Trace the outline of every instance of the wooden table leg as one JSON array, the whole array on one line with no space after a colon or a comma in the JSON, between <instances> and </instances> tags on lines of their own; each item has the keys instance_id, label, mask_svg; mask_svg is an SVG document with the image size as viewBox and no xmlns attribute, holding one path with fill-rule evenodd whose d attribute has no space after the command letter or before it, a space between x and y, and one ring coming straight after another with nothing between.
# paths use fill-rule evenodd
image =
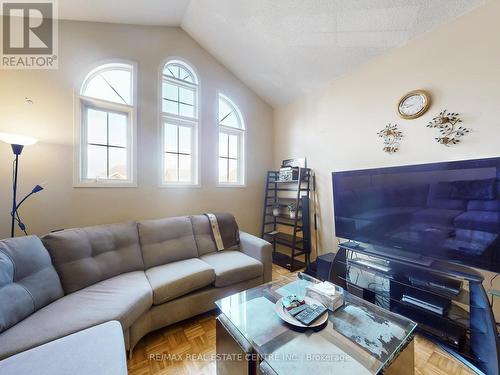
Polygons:
<instances>
[{"instance_id":1,"label":"wooden table leg","mask_svg":"<svg viewBox=\"0 0 500 375\"><path fill-rule=\"evenodd\" d=\"M414 339L413 339L402 352L398 356L390 366L384 371L384 375L414 375L415 366L414 357Z\"/></svg>"},{"instance_id":2,"label":"wooden table leg","mask_svg":"<svg viewBox=\"0 0 500 375\"><path fill-rule=\"evenodd\" d=\"M222 314L216 320L216 363L217 375L255 375L258 361L256 355L248 342Z\"/></svg>"}]
</instances>

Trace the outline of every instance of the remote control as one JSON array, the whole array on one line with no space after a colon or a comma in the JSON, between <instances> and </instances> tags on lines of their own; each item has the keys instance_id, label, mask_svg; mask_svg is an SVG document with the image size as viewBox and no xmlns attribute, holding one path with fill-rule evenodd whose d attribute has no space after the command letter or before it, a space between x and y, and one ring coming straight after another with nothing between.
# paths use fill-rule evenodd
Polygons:
<instances>
[{"instance_id":1,"label":"remote control","mask_svg":"<svg viewBox=\"0 0 500 375\"><path fill-rule=\"evenodd\" d=\"M309 307L309 305L305 304L304 304L287 311L289 312L288 313L295 317L298 314Z\"/></svg>"},{"instance_id":2,"label":"remote control","mask_svg":"<svg viewBox=\"0 0 500 375\"><path fill-rule=\"evenodd\" d=\"M295 316L296 319L302 323L308 326L311 324L327 310L325 307L313 304Z\"/></svg>"}]
</instances>

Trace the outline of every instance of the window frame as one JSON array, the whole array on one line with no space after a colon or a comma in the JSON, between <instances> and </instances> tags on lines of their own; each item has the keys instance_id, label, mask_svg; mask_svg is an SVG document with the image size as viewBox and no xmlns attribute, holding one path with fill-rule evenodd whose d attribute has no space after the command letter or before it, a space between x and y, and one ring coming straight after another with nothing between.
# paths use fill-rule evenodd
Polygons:
<instances>
[{"instance_id":1,"label":"window frame","mask_svg":"<svg viewBox=\"0 0 500 375\"><path fill-rule=\"evenodd\" d=\"M116 63L110 63L102 64L93 69L88 73L83 82L80 89L80 96L97 100L104 102L109 103L127 106L135 106L135 97L134 93L135 81L134 83L135 71L133 64L114 62ZM108 71L115 71L113 70L130 71L132 75L132 83L131 90L129 93L131 99L131 103L118 103L98 98L93 97L89 97L82 94L86 89L90 81L100 74L104 73Z\"/></svg>"},{"instance_id":2,"label":"window frame","mask_svg":"<svg viewBox=\"0 0 500 375\"><path fill-rule=\"evenodd\" d=\"M75 108L75 123L77 124L75 134L73 187L77 188L86 187L137 187L137 64L133 62L120 60L112 60L97 64L91 69L87 73L79 85L76 93ZM127 179L123 180L98 178L94 179L86 178L87 164L87 127L86 122L87 110L90 108L107 112L112 112L126 114L127 118ZM131 104L123 104L87 96L82 94L84 91L91 79L103 72L116 69L129 70L131 73ZM127 65L130 69L125 69Z\"/></svg>"},{"instance_id":3,"label":"window frame","mask_svg":"<svg viewBox=\"0 0 500 375\"><path fill-rule=\"evenodd\" d=\"M166 182L164 177L165 173L165 154L168 153L179 155L184 154L179 152L176 153L165 151L165 125L169 124L178 126L191 128L192 133L191 140L191 169L193 172L193 179L195 182L198 178L197 161L197 154L198 141L196 135L196 131L197 123L193 121L188 121L184 119L175 118L166 116L162 116L160 125L161 129L161 170L161 182L163 187L196 187L200 185L197 183L184 181Z\"/></svg>"},{"instance_id":4,"label":"window frame","mask_svg":"<svg viewBox=\"0 0 500 375\"><path fill-rule=\"evenodd\" d=\"M246 130L245 120L239 108L233 100L232 100L226 95L218 91L217 96L217 109L216 113L217 119L217 136L216 175L217 187L242 188L246 188L246 172L247 168L246 161ZM219 150L220 134L221 132L226 134L235 135L238 137L238 182L221 182L219 178L220 173L219 166L219 161L220 157ZM233 127L225 125L219 123L220 99L225 100L237 115L240 123L240 127Z\"/></svg>"},{"instance_id":5,"label":"window frame","mask_svg":"<svg viewBox=\"0 0 500 375\"><path fill-rule=\"evenodd\" d=\"M160 64L158 96L159 94L159 118L158 122L159 126L159 163L160 167L159 174L159 186L163 188L200 188L200 150L201 128L200 124L201 112L200 100L201 96L201 85L198 73L191 63L179 57L169 57ZM192 179L190 182L184 181L166 181L165 176L165 124L171 124L181 126L190 127L192 130L191 144L192 148L191 161ZM194 90L194 116L190 117L163 112L163 86L164 82L170 82L177 86L192 90ZM166 66L173 63L180 65L192 75L194 83L185 82L181 80L168 76L163 73Z\"/></svg>"}]
</instances>

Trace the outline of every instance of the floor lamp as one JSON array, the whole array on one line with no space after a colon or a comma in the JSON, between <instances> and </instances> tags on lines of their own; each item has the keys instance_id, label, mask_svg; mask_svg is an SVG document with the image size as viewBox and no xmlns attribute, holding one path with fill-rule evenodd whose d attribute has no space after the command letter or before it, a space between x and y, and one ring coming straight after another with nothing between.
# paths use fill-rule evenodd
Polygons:
<instances>
[{"instance_id":1,"label":"floor lamp","mask_svg":"<svg viewBox=\"0 0 500 375\"><path fill-rule=\"evenodd\" d=\"M15 237L15 224L17 220L20 229L27 235L25 224L21 220L18 211L20 207L31 195L43 190L43 187L36 185L29 194L28 194L21 200L19 204L17 202L17 191L18 177L19 157L23 151L24 146L32 145L36 143L37 139L30 137L7 133L0 133L0 140L11 145L15 157L13 167L13 194L11 216L11 237Z\"/></svg>"}]
</instances>

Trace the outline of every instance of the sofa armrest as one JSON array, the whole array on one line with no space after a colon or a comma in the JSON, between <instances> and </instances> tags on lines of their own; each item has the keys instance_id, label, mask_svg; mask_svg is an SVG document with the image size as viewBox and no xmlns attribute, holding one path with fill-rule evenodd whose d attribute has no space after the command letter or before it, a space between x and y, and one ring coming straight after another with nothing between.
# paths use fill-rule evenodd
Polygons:
<instances>
[{"instance_id":1,"label":"sofa armrest","mask_svg":"<svg viewBox=\"0 0 500 375\"><path fill-rule=\"evenodd\" d=\"M263 264L264 268L263 281L268 282L272 280L272 251L273 253L272 245L268 242L262 239L245 232L240 231L240 250L247 255L259 261Z\"/></svg>"}]
</instances>

